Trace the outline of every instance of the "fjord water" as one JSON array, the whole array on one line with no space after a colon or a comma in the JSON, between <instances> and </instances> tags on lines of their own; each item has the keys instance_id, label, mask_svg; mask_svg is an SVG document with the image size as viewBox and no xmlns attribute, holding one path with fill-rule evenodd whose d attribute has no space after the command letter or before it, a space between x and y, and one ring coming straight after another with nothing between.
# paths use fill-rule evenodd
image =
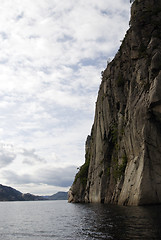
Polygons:
<instances>
[{"instance_id":1,"label":"fjord water","mask_svg":"<svg viewBox=\"0 0 161 240\"><path fill-rule=\"evenodd\" d=\"M161 218L161 206L135 207L129 207L111 206L103 204L70 204L65 201L37 201L33 202L0 202L0 239L5 240L52 240L81 240L112 239L117 240L150 239L161 239L161 232L160 228Z\"/></svg>"}]
</instances>

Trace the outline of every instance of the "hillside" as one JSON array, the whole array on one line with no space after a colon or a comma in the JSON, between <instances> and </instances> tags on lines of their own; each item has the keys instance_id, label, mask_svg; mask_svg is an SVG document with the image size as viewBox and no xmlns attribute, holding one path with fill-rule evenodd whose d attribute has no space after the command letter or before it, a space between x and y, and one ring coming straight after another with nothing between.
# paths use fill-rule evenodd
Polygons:
<instances>
[{"instance_id":1,"label":"hillside","mask_svg":"<svg viewBox=\"0 0 161 240\"><path fill-rule=\"evenodd\" d=\"M68 192L57 192L57 193L50 196L46 196L45 199L50 200L67 200L68 198Z\"/></svg>"},{"instance_id":2,"label":"hillside","mask_svg":"<svg viewBox=\"0 0 161 240\"><path fill-rule=\"evenodd\" d=\"M25 194L20 192L15 189L11 187L2 185L0 183L0 201L31 201L48 200L67 200L67 192L59 192L50 196L39 196L28 193Z\"/></svg>"}]
</instances>

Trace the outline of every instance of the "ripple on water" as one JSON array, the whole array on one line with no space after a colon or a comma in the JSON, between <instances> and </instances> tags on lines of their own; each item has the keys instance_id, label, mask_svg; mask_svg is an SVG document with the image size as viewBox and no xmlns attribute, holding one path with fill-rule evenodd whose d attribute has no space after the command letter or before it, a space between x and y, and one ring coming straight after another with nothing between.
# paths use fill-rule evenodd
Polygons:
<instances>
[{"instance_id":1,"label":"ripple on water","mask_svg":"<svg viewBox=\"0 0 161 240\"><path fill-rule=\"evenodd\" d=\"M144 239L149 240L153 239L160 240L161 232L160 228L161 218L161 206L141 207L129 207L111 206L103 204L69 204L65 201L47 201L43 202L10 202L0 203L0 239L5 240L18 240L16 239L25 240L59 240L63 239L68 240L97 240L101 239L126 240Z\"/></svg>"}]
</instances>

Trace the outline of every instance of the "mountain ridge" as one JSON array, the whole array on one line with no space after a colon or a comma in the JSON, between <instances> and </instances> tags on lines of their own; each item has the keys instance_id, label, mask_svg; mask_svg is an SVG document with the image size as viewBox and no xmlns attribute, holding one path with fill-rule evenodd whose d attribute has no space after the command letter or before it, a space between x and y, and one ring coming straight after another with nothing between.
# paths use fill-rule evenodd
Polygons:
<instances>
[{"instance_id":1,"label":"mountain ridge","mask_svg":"<svg viewBox=\"0 0 161 240\"><path fill-rule=\"evenodd\" d=\"M38 201L43 200L41 201L50 200L67 200L67 192L57 192L57 193L50 196L41 196L35 195L28 193L22 193L19 191L9 186L5 186L1 184L0 185L0 201Z\"/></svg>"}]
</instances>

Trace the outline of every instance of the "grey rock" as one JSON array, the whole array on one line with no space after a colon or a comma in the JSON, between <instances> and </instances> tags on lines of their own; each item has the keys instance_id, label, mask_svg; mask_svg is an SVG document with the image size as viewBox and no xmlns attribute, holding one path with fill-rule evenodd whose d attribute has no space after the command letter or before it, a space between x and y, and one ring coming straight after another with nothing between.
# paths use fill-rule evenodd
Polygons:
<instances>
[{"instance_id":1,"label":"grey rock","mask_svg":"<svg viewBox=\"0 0 161 240\"><path fill-rule=\"evenodd\" d=\"M156 204L161 203L161 27L161 0L135 0L132 5L131 12L130 28L127 32L120 48L114 59L109 63L103 74L96 104L95 117L90 137L86 143L86 160L83 166L79 171L69 192L69 202L98 202L125 205L133 205Z\"/></svg>"}]
</instances>

